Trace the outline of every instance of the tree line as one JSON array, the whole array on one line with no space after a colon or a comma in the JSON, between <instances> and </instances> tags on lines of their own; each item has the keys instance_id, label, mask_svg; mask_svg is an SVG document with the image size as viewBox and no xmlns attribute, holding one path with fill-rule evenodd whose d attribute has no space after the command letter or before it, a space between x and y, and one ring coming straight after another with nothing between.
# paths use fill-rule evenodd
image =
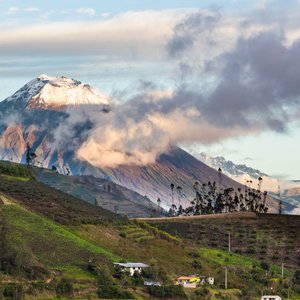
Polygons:
<instances>
[{"instance_id":1,"label":"tree line","mask_svg":"<svg viewBox=\"0 0 300 300\"><path fill-rule=\"evenodd\" d=\"M247 211L261 213L267 213L268 209L266 202L267 192L261 190L263 178L259 177L258 180L257 188L252 188L252 180L247 180L243 190L240 188L235 189L232 187L221 187L220 181L221 173L221 169L219 169L219 183L209 181L208 183L200 183L197 181L192 185L196 196L186 205L182 205L182 188L179 186L175 187L173 183L170 184L170 191L172 204L168 213L169 216L189 216L205 214L225 213L239 211ZM175 203L175 194L177 194L177 206ZM161 199L157 199L158 205L160 205Z\"/></svg>"}]
</instances>

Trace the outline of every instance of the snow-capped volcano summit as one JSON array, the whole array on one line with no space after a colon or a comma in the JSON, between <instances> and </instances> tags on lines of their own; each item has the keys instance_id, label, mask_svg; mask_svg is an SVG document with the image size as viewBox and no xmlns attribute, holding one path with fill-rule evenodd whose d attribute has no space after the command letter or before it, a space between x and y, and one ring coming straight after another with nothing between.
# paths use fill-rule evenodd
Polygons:
<instances>
[{"instance_id":1,"label":"snow-capped volcano summit","mask_svg":"<svg viewBox=\"0 0 300 300\"><path fill-rule=\"evenodd\" d=\"M76 80L64 76L58 77L51 77L43 74L32 80L11 96L4 100L6 102L14 103L30 109L61 109L68 106L93 105L102 105L105 110L109 110L109 104L108 97L88 85Z\"/></svg>"}]
</instances>

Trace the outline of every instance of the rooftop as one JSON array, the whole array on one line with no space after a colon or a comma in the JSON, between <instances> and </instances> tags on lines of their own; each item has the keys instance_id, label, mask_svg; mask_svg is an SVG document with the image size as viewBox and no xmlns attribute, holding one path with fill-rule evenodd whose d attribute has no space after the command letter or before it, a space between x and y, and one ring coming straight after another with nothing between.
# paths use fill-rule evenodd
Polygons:
<instances>
[{"instance_id":1,"label":"rooftop","mask_svg":"<svg viewBox=\"0 0 300 300\"><path fill-rule=\"evenodd\" d=\"M146 264L142 263L135 263L132 262L128 263L115 263L113 264L117 265L127 268L141 268L150 267Z\"/></svg>"}]
</instances>

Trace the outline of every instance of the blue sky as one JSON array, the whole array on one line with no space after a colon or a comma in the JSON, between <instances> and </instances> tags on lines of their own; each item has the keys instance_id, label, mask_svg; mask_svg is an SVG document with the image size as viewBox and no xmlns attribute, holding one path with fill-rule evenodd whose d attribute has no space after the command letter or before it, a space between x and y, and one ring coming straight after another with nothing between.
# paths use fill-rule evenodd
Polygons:
<instances>
[{"instance_id":1,"label":"blue sky","mask_svg":"<svg viewBox=\"0 0 300 300\"><path fill-rule=\"evenodd\" d=\"M256 1L246 0L242 1L230 0L225 1L221 0L212 1L206 0L199 1L195 0L166 0L162 1L138 0L124 0L120 1L116 0L105 1L91 0L74 0L60 1L56 0L52 1L36 1L32 0L27 1L17 0L5 0L0 4L1 9L7 9L14 6L18 7L22 9L35 6L44 11L55 10L60 11L76 9L80 7L93 8L99 13L103 12L118 13L126 11L135 11L151 9L157 10L168 9L195 8L202 7L217 6L224 7L227 9L241 9L247 7L256 6ZM280 5L280 0L276 2Z\"/></svg>"},{"instance_id":2,"label":"blue sky","mask_svg":"<svg viewBox=\"0 0 300 300\"><path fill-rule=\"evenodd\" d=\"M188 0L150 1L144 0L100 1L96 0L42 1L0 0L0 99L4 99L30 80L43 73L54 76L66 75L91 84L109 95L133 94L141 80L150 82L160 91L173 90L174 94L188 91L203 103L199 106L195 100L189 102L191 109L197 108L199 114L204 116L215 139L205 136L181 137L176 142L184 144L195 153L205 151L214 155L222 155L238 163L246 163L269 174L291 179L300 179L299 167L300 161L298 154L300 146L299 122L299 95L294 79L298 73L286 72L284 65L289 63L290 69L298 64L298 47L295 46L300 38L299 24L300 2L296 0L232 1L204 1ZM239 93L243 95L243 87L249 91L247 100L244 96L236 97L230 81L225 78L228 74L241 85ZM242 66L238 70L240 76L236 78L229 69L235 68L235 56ZM273 66L277 56L282 58L283 63ZM222 117L216 121L215 113L218 108ZM248 116L243 116L243 110L237 108L244 106ZM174 97L174 105L178 105L178 98ZM282 81L279 91L275 86ZM277 92L269 92L274 86ZM268 118L263 116L263 112L267 112ZM285 74L281 81L280 72ZM187 99L181 99L180 105Z\"/></svg>"}]
</instances>

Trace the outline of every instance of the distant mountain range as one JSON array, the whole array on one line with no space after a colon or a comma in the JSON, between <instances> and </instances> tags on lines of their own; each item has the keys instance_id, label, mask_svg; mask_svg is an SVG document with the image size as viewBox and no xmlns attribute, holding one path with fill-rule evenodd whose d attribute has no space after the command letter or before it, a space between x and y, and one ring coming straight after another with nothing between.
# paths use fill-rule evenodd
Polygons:
<instances>
[{"instance_id":1,"label":"distant mountain range","mask_svg":"<svg viewBox=\"0 0 300 300\"><path fill-rule=\"evenodd\" d=\"M220 156L212 157L203 152L199 155L199 157L198 158L205 163L210 166L216 169L217 169L221 168L223 173L231 177L233 176L236 177L247 175L252 179L256 179L256 180L260 177L268 176L268 175L256 169L249 167L244 164L236 164L229 160L227 160L223 157Z\"/></svg>"},{"instance_id":2,"label":"distant mountain range","mask_svg":"<svg viewBox=\"0 0 300 300\"><path fill-rule=\"evenodd\" d=\"M163 208L169 208L172 202L170 187L171 183L182 188L182 195L175 195L175 203L179 204L180 198L184 205L194 198L194 192L193 185L195 181L202 183L214 181L224 187L230 186L243 189L244 185L232 179L226 175L248 173L256 177L264 174L256 170L229 162L222 158L203 158L202 162L178 147L174 147L167 153L162 154L154 164L143 166L121 166L114 168L98 168L76 158L76 150L85 140L88 132L93 126L92 121L82 113L67 129L63 125L65 120L72 114L76 115L88 107L92 107L93 113L98 113L99 119L105 113L109 113L114 105L102 93L94 90L88 85L66 77L49 77L44 75L32 80L13 95L0 103L0 111L2 115L0 123L0 159L25 163L27 143L37 156L34 165L46 168L55 167L61 174L84 175L90 175L110 181L149 198L155 203L159 197ZM268 199L271 211L277 211L277 201L270 197ZM290 204L285 209L293 209L294 205ZM223 169L222 175L217 171L218 167ZM211 167L207 165L208 161Z\"/></svg>"},{"instance_id":3,"label":"distant mountain range","mask_svg":"<svg viewBox=\"0 0 300 300\"><path fill-rule=\"evenodd\" d=\"M268 190L273 197L278 198L278 192L273 192L278 189L278 185L281 190L280 194L280 198L287 206L291 205L290 209L294 212L292 207L295 206L300 208L300 181L296 180L290 181L283 181L273 178L262 172L256 169L249 167L244 164L235 164L231 161L219 156L215 157L212 157L204 153L201 153L198 158L205 163L213 168L217 169L221 168L223 173L235 180L243 184L247 180L251 180L256 182L259 177L263 178L264 184L264 188ZM296 208L298 213L298 209Z\"/></svg>"}]
</instances>

